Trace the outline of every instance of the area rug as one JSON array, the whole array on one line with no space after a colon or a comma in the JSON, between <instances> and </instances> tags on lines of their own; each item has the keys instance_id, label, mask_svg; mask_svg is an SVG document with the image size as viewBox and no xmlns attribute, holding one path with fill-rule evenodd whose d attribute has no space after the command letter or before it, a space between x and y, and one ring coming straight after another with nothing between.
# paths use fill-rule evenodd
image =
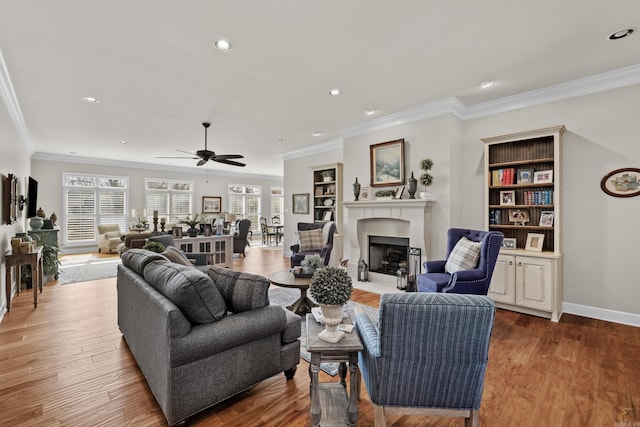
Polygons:
<instances>
[{"instance_id":1,"label":"area rug","mask_svg":"<svg viewBox=\"0 0 640 427\"><path fill-rule=\"evenodd\" d=\"M121 262L120 258L112 258L104 259L89 257L85 258L73 259L65 262L64 259L61 263L59 276L58 280L61 285L83 282L115 277L117 276L117 267Z\"/></svg>"},{"instance_id":2,"label":"area rug","mask_svg":"<svg viewBox=\"0 0 640 427\"><path fill-rule=\"evenodd\" d=\"M292 304L300 296L300 291L296 289L273 287L269 289L269 298L271 304L278 305L285 307ZM355 319L354 308L359 307L373 319L377 322L378 310L375 308L350 301L347 304L347 310L352 320ZM306 329L306 316L302 316L300 344L300 357L310 363L310 354L307 350ZM320 368L329 375L334 376L338 374L338 363L321 363ZM357 333L355 330L351 333Z\"/></svg>"}]
</instances>

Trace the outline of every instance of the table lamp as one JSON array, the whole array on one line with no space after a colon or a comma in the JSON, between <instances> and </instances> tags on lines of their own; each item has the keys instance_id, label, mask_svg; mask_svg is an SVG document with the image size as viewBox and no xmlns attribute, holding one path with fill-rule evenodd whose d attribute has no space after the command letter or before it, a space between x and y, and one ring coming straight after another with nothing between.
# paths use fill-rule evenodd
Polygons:
<instances>
[{"instance_id":1,"label":"table lamp","mask_svg":"<svg viewBox=\"0 0 640 427\"><path fill-rule=\"evenodd\" d=\"M132 217L137 218L138 218L138 225L141 229L142 227L142 221L144 217L146 220L146 210L141 208L135 208L133 209L132 210Z\"/></svg>"}]
</instances>

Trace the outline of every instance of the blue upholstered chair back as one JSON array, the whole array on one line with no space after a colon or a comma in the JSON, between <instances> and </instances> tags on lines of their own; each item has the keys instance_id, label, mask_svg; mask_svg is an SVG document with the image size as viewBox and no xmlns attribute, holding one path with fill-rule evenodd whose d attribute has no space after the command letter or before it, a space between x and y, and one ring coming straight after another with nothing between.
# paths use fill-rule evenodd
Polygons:
<instances>
[{"instance_id":1,"label":"blue upholstered chair back","mask_svg":"<svg viewBox=\"0 0 640 427\"><path fill-rule=\"evenodd\" d=\"M359 355L360 366L372 403L383 406L460 409L476 410L480 407L488 358L489 343L494 320L495 308L493 301L486 296L430 293L394 293L381 295L378 325L373 322L366 313L358 313L356 321L359 334L363 342L364 350Z\"/></svg>"}]
</instances>

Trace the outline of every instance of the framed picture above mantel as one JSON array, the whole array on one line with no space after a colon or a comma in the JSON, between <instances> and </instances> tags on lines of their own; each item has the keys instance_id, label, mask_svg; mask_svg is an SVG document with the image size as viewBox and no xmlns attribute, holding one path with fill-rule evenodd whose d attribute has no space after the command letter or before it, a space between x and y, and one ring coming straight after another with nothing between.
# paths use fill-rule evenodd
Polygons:
<instances>
[{"instance_id":1,"label":"framed picture above mantel","mask_svg":"<svg viewBox=\"0 0 640 427\"><path fill-rule=\"evenodd\" d=\"M405 167L404 160L404 139L396 140L370 145L370 164L371 186L376 187L400 185L404 185L404 171Z\"/></svg>"}]
</instances>

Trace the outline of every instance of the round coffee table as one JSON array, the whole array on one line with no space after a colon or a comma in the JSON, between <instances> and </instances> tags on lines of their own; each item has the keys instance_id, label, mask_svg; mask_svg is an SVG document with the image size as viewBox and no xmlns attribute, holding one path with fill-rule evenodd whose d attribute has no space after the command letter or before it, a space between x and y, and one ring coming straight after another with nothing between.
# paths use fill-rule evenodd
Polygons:
<instances>
[{"instance_id":1,"label":"round coffee table","mask_svg":"<svg viewBox=\"0 0 640 427\"><path fill-rule=\"evenodd\" d=\"M300 291L300 297L291 305L286 308L299 315L303 315L311 312L311 308L318 306L307 297L307 291L309 287L311 279L310 277L295 277L294 274L287 270L283 270L270 274L267 279L273 284L277 286L289 288L298 288Z\"/></svg>"}]
</instances>

